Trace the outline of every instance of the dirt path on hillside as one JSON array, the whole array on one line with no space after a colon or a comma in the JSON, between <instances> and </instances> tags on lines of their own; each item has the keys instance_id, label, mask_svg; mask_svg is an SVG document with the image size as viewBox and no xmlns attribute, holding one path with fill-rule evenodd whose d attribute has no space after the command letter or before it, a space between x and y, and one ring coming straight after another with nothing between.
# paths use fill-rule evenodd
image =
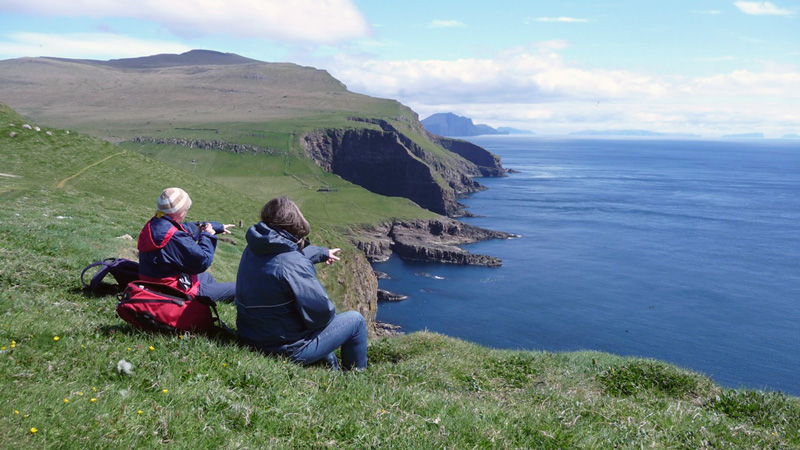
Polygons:
<instances>
[{"instance_id":1,"label":"dirt path on hillside","mask_svg":"<svg viewBox=\"0 0 800 450\"><path fill-rule=\"evenodd\" d=\"M63 188L67 182L79 176L87 170L93 167L114 157L121 155L125 153L125 151L121 151L121 152L114 154L108 156L85 167L74 174L68 177L61 180L56 184L56 188Z\"/></svg>"}]
</instances>

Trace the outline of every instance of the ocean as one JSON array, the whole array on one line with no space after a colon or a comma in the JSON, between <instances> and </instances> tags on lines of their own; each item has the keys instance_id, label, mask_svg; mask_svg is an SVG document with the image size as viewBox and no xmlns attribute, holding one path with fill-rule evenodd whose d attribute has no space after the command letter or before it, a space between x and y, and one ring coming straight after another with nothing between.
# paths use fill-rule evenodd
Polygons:
<instances>
[{"instance_id":1,"label":"ocean","mask_svg":"<svg viewBox=\"0 0 800 450\"><path fill-rule=\"evenodd\" d=\"M373 267L393 277L379 282L380 287L409 297L404 302L379 304L378 320L400 325L405 333L425 329L496 348L554 351L592 350L656 359L701 372L725 387L765 389L800 396L800 140L741 139L557 138L530 136L486 136L469 139L502 157L504 167L519 171L505 178L478 180L489 188L462 200L477 217L463 220L474 225L520 235L517 239L485 241L463 247L472 252L488 254L503 259L502 268L472 267L401 261L397 256Z\"/></svg>"}]
</instances>

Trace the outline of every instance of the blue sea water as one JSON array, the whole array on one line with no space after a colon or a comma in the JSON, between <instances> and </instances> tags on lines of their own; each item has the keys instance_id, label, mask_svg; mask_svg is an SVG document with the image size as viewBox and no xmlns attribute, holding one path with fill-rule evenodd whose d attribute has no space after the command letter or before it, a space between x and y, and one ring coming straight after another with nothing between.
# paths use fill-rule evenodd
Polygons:
<instances>
[{"instance_id":1,"label":"blue sea water","mask_svg":"<svg viewBox=\"0 0 800 450\"><path fill-rule=\"evenodd\" d=\"M463 201L477 217L464 220L481 227L519 234L519 239L486 241L464 247L470 251L501 257L504 266L493 268L405 262L396 257L374 267L393 277L379 282L381 288L409 296L404 302L379 304L378 320L400 325L406 332L426 329L497 348L557 351L593 350L659 359L704 373L724 386L774 390L800 396L800 141L783 140L750 140L606 139L496 136L469 139L503 157L503 166L520 172L505 178L480 180L488 189Z\"/></svg>"}]
</instances>

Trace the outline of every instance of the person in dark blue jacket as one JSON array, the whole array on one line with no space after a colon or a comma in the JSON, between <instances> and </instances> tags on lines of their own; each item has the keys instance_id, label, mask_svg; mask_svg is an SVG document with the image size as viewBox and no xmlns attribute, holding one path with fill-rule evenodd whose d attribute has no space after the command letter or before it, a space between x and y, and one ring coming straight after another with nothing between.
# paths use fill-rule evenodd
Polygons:
<instances>
[{"instance_id":1,"label":"person in dark blue jacket","mask_svg":"<svg viewBox=\"0 0 800 450\"><path fill-rule=\"evenodd\" d=\"M217 283L213 276L205 271L212 265L217 239L216 234L230 234L229 228L234 225L224 225L218 222L197 223L183 222L192 203L188 194L181 188L168 188L162 192L157 201L157 210L155 216L149 220L140 233L138 239L139 261L139 274L141 279L166 284L193 295L207 296L216 302L232 302L235 291L235 282Z\"/></svg>"},{"instance_id":2,"label":"person in dark blue jacket","mask_svg":"<svg viewBox=\"0 0 800 450\"><path fill-rule=\"evenodd\" d=\"M242 255L236 282L237 327L240 339L265 353L283 355L300 364L307 365L320 361L327 361L336 371L339 367L334 350L341 347L342 366L346 369L366 369L367 334L365 320L358 311L349 311L337 315L333 304L316 276L314 263L323 262L330 264L339 260L338 250L308 245L309 225L294 202L284 196L270 200L262 209L260 222L249 228L246 234L247 246Z\"/></svg>"}]
</instances>

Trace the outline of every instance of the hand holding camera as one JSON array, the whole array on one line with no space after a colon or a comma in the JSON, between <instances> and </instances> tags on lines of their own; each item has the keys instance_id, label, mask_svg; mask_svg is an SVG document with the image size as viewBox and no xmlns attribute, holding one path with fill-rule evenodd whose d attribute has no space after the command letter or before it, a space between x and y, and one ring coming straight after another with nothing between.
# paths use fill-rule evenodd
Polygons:
<instances>
[{"instance_id":1,"label":"hand holding camera","mask_svg":"<svg viewBox=\"0 0 800 450\"><path fill-rule=\"evenodd\" d=\"M212 235L215 235L216 233L212 226L209 222L198 222L197 225L200 232L204 232L208 233Z\"/></svg>"}]
</instances>

